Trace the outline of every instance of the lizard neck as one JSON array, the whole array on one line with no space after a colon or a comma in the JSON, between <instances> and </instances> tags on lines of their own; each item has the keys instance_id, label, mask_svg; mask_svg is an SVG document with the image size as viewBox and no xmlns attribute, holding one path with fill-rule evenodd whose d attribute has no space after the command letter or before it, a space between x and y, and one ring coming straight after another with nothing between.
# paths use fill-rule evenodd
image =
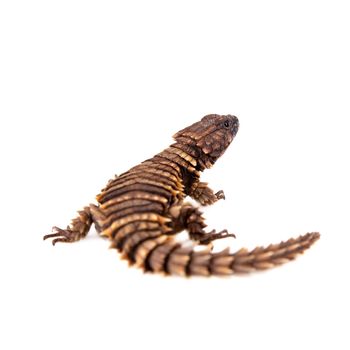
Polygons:
<instances>
[{"instance_id":1,"label":"lizard neck","mask_svg":"<svg viewBox=\"0 0 350 350\"><path fill-rule=\"evenodd\" d=\"M155 158L165 158L168 162L186 170L187 172L197 174L199 175L199 171L203 170L199 162L198 161L199 157L199 153L197 149L193 147L179 143L174 143L164 150L156 155Z\"/></svg>"},{"instance_id":2,"label":"lizard neck","mask_svg":"<svg viewBox=\"0 0 350 350\"><path fill-rule=\"evenodd\" d=\"M213 158L209 155L204 153L201 148L200 148L193 143L188 143L176 142L169 147L169 149L173 148L181 150L181 156L185 159L191 159L191 158L195 161L196 165L195 166L195 170L200 172L212 167L214 164L216 159Z\"/></svg>"},{"instance_id":3,"label":"lizard neck","mask_svg":"<svg viewBox=\"0 0 350 350\"><path fill-rule=\"evenodd\" d=\"M186 194L194 182L198 180L200 176L200 172L203 168L198 160L200 155L199 151L195 147L176 142L158 154L154 157L154 161L158 162L159 160L163 162L166 161L167 164L175 169L178 169L178 176L181 178Z\"/></svg>"}]
</instances>

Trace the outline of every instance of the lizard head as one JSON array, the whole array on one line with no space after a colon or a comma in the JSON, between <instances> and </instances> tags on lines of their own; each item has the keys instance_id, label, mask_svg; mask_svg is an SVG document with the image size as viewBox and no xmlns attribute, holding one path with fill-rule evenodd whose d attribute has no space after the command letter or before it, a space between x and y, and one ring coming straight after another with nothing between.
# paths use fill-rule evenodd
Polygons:
<instances>
[{"instance_id":1,"label":"lizard head","mask_svg":"<svg viewBox=\"0 0 350 350\"><path fill-rule=\"evenodd\" d=\"M237 117L232 115L221 115L211 114L204 117L199 121L184 129L176 133L173 137L177 142L190 147L196 151L199 168L198 170L203 170L206 168L210 168L225 151L235 137L239 127L239 122Z\"/></svg>"}]
</instances>

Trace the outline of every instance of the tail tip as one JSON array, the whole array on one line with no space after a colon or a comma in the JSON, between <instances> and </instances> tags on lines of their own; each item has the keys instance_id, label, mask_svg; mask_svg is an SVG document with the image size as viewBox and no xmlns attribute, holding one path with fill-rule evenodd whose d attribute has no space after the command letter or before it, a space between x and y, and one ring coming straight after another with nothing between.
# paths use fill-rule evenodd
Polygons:
<instances>
[{"instance_id":1,"label":"tail tip","mask_svg":"<svg viewBox=\"0 0 350 350\"><path fill-rule=\"evenodd\" d=\"M311 232L310 234L309 232L310 239L315 240L321 239L320 238L321 236L319 232Z\"/></svg>"}]
</instances>

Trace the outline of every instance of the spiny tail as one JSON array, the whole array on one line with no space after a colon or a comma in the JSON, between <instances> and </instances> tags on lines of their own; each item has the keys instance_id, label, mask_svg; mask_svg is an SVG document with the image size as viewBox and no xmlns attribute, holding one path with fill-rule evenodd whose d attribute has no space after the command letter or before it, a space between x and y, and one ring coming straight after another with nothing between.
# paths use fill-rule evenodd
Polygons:
<instances>
[{"instance_id":1,"label":"spiny tail","mask_svg":"<svg viewBox=\"0 0 350 350\"><path fill-rule=\"evenodd\" d=\"M311 232L296 238L292 238L287 241L276 244L272 244L266 247L258 247L250 251L244 248L234 253L230 253L229 248L217 253L211 252L209 248L204 251L196 251L193 247L187 248L183 247L171 237L163 235L153 238L150 237L141 242L132 250L132 254L124 255L125 258L139 266L143 267L145 271L158 272L173 275L181 275L185 276L200 275L204 276L215 275L230 275L236 273L248 273L257 270L264 270L284 263L294 259L297 255L302 253L321 237L318 232Z\"/></svg>"}]
</instances>

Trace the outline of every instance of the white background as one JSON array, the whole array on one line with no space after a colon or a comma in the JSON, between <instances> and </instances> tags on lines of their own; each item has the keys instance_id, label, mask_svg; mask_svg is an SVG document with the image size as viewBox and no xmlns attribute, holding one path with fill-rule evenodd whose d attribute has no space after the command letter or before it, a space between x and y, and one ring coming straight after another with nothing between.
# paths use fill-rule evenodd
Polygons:
<instances>
[{"instance_id":1,"label":"white background","mask_svg":"<svg viewBox=\"0 0 350 350\"><path fill-rule=\"evenodd\" d=\"M178 1L174 2L156 1L26 1L4 0L0 6L0 140L1 158L0 313L0 349L117 349L153 348L288 349L326 348L349 349L349 245L350 241L349 128L350 56L349 52L350 14L345 1ZM282 267L245 277L184 279L147 275L121 261L116 251L108 249L109 243L92 231L86 240L70 245L53 245L42 241L42 235L50 232L52 225L65 226L80 208L89 203L110 178L167 147L176 131L196 121L207 113L236 114L242 125L234 142L214 168L203 175L215 190L224 189L227 199L204 211L210 228L227 229L237 234L237 239L219 243L220 247L230 245L233 250L276 242L310 231L321 231L321 240L299 259Z\"/></svg>"}]
</instances>

